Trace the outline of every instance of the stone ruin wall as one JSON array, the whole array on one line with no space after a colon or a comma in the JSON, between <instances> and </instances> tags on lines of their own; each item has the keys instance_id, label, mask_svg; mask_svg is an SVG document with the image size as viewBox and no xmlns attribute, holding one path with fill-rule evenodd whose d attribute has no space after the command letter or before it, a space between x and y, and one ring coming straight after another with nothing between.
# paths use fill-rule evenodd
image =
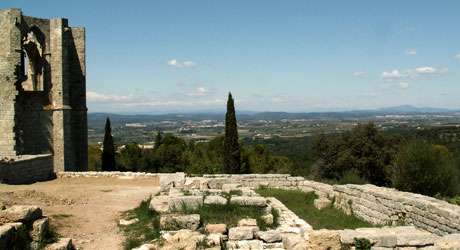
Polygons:
<instances>
[{"instance_id":1,"label":"stone ruin wall","mask_svg":"<svg viewBox=\"0 0 460 250\"><path fill-rule=\"evenodd\" d=\"M43 155L25 156L19 158L13 162L5 163L0 162L0 183L5 182L12 184L22 184L30 182L32 180L39 181L43 181L48 180L50 176L54 174L53 167L53 156L50 154L41 154ZM6 177L8 178L7 182L1 179Z\"/></svg>"},{"instance_id":2,"label":"stone ruin wall","mask_svg":"<svg viewBox=\"0 0 460 250\"><path fill-rule=\"evenodd\" d=\"M64 172L56 174L58 178L92 177L96 178L109 177L134 178L159 178L162 189L168 185L183 186L198 186L203 189L221 189L223 184L240 184L244 187L256 188L261 185L269 187L308 192L314 191L321 198L334 201L334 206L346 213L352 213L362 219L376 224L393 225L412 225L420 229L439 235L443 235L455 233L460 233L460 207L434 198L412 193L398 191L394 189L386 188L368 184L364 185L332 185L306 180L302 177L293 177L288 174L279 174L217 175L203 175L203 177L186 177L184 173L167 174L155 173L109 172Z\"/></svg>"},{"instance_id":3,"label":"stone ruin wall","mask_svg":"<svg viewBox=\"0 0 460 250\"><path fill-rule=\"evenodd\" d=\"M37 161L36 168L44 167L44 169L30 169L31 173L36 172L37 176L28 173L28 179L22 178L25 182L44 180L39 173L48 172L49 167L41 164L42 154L51 154L53 158L51 165L54 172L63 171L87 171L87 112L86 103L85 28L68 27L68 20L63 18L49 19L36 18L23 15L20 9L0 10L0 152L1 168L9 168L0 170L0 179L7 183L11 180L18 180L18 175L25 169L29 169L30 163L36 155ZM14 162L13 166L6 166L8 162ZM20 159L27 155L27 162Z\"/></svg>"}]
</instances>

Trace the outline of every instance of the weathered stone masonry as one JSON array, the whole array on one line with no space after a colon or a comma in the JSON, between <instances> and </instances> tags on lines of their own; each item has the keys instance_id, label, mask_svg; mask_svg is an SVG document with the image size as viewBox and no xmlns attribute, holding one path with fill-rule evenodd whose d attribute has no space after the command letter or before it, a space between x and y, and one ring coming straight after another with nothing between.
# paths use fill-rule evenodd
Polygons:
<instances>
[{"instance_id":1,"label":"weathered stone masonry","mask_svg":"<svg viewBox=\"0 0 460 250\"><path fill-rule=\"evenodd\" d=\"M52 155L52 168L54 172L63 171L87 171L87 118L86 95L85 48L85 28L68 27L68 20L63 18L51 19L46 19L24 16L20 9L0 10L0 159L4 159L8 162L15 161L19 156L48 154ZM27 169L32 173L26 182L42 180L41 174L34 177L33 171L44 172L39 169ZM1 171L0 180L7 181L16 177L5 175L14 171ZM21 173L22 164L18 163L13 167ZM31 157L27 161L34 161Z\"/></svg>"}]
</instances>

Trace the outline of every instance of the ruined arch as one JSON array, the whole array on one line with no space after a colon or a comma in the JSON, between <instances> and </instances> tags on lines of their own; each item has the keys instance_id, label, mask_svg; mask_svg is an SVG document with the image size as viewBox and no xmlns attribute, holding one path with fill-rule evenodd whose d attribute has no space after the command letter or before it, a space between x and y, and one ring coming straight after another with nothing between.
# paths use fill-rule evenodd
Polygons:
<instances>
[{"instance_id":1,"label":"ruined arch","mask_svg":"<svg viewBox=\"0 0 460 250\"><path fill-rule=\"evenodd\" d=\"M45 37L41 30L35 26L33 26L24 35L22 39L22 47L24 74L24 80L22 83L22 89L25 91L44 91L44 67L45 59L44 61L45 41Z\"/></svg>"}]
</instances>

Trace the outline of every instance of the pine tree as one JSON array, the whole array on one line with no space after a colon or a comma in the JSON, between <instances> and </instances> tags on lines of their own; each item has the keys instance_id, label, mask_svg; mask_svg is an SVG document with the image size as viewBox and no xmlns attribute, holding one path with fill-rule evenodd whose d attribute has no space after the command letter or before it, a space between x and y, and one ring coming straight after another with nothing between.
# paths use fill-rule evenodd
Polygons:
<instances>
[{"instance_id":1,"label":"pine tree","mask_svg":"<svg viewBox=\"0 0 460 250\"><path fill-rule=\"evenodd\" d=\"M229 93L227 105L227 109L225 125L224 150L224 162L225 172L231 174L236 174L241 173L240 151L239 146L238 137L237 124L234 105L234 101L232 97L231 93Z\"/></svg>"},{"instance_id":2,"label":"pine tree","mask_svg":"<svg viewBox=\"0 0 460 250\"><path fill-rule=\"evenodd\" d=\"M102 161L102 166L101 170L104 171L115 171L116 169L115 154L115 150L114 143L111 131L110 119L107 117L106 123L105 126L105 132L103 144Z\"/></svg>"}]
</instances>

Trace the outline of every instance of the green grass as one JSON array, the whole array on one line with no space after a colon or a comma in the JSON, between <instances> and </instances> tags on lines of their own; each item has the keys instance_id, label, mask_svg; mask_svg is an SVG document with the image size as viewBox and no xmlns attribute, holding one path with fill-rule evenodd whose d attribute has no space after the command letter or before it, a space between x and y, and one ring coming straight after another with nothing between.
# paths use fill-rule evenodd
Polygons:
<instances>
[{"instance_id":1,"label":"green grass","mask_svg":"<svg viewBox=\"0 0 460 250\"><path fill-rule=\"evenodd\" d=\"M58 219L62 219L71 217L74 215L64 214L53 214L55 215L51 215L51 218L58 220Z\"/></svg>"},{"instance_id":2,"label":"green grass","mask_svg":"<svg viewBox=\"0 0 460 250\"><path fill-rule=\"evenodd\" d=\"M267 228L276 226L277 224L273 223L273 225L267 225L262 217L265 213L264 208L260 207L252 206L243 206L235 204L228 203L224 205L217 204L203 205L196 209L190 209L184 206L181 211L181 214L200 214L201 223L204 225L209 224L223 223L230 227L237 226L239 220L249 218L256 219L258 227L262 230L266 230Z\"/></svg>"},{"instance_id":3,"label":"green grass","mask_svg":"<svg viewBox=\"0 0 460 250\"><path fill-rule=\"evenodd\" d=\"M137 218L139 221L133 224L124 226L125 225L120 225L120 230L124 232L126 236L126 238L123 244L124 249L129 250L152 240L160 237L160 232L159 213L149 207L151 199L150 197L148 200L142 201L140 205L132 210L127 211L122 214L122 217L128 219Z\"/></svg>"},{"instance_id":4,"label":"green grass","mask_svg":"<svg viewBox=\"0 0 460 250\"><path fill-rule=\"evenodd\" d=\"M47 245L57 242L60 236L57 232L57 228L53 225L50 225L49 227L49 231L45 234L43 240L40 242L39 242L37 250L45 249Z\"/></svg>"},{"instance_id":5,"label":"green grass","mask_svg":"<svg viewBox=\"0 0 460 250\"><path fill-rule=\"evenodd\" d=\"M306 193L300 191L260 188L255 191L265 197L274 197L280 201L293 212L308 223L315 229L353 229L363 227L373 227L377 226L362 220L353 215L349 216L331 206L322 210L319 210L314 207L314 199L318 198L318 196L312 192Z\"/></svg>"}]
</instances>

